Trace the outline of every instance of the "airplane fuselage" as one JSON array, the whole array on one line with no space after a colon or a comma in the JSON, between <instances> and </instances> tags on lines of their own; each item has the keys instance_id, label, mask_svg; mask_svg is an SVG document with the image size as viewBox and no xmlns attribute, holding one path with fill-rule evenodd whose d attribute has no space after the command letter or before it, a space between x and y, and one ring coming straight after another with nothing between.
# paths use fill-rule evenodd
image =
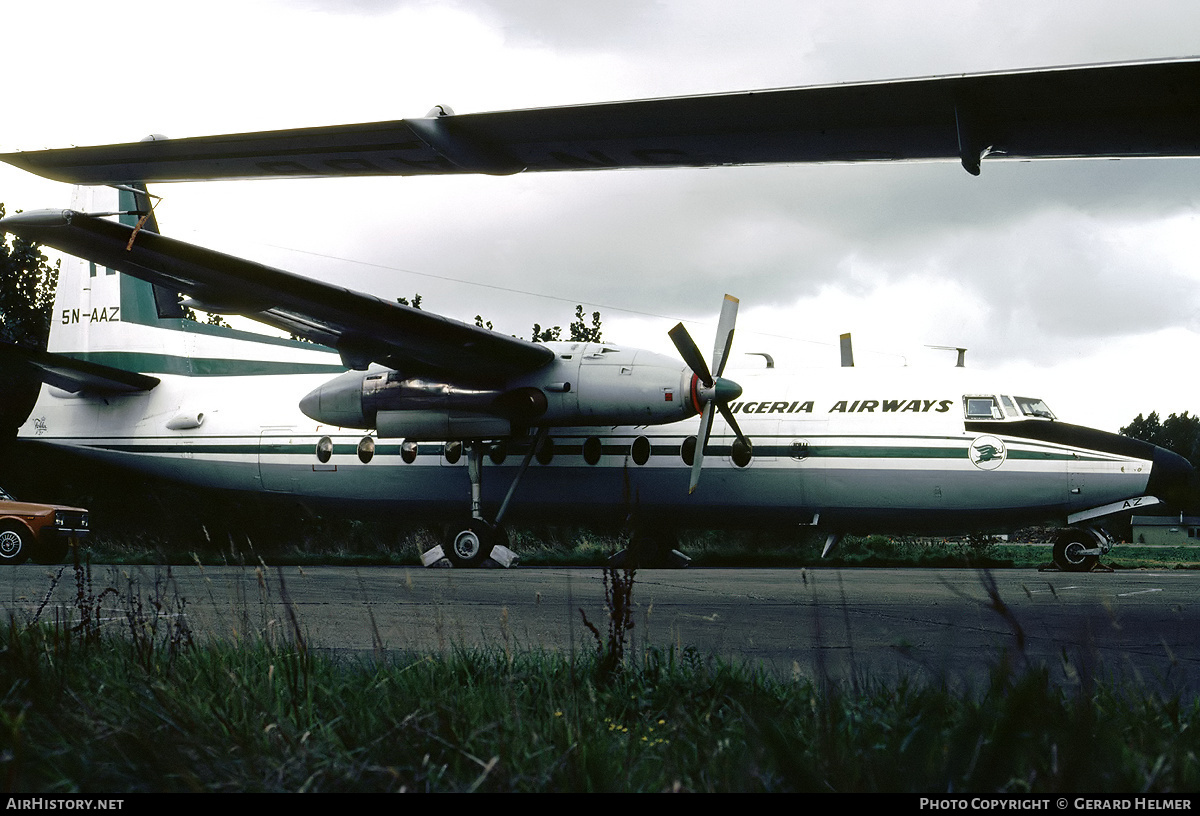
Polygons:
<instances>
[{"instance_id":1,"label":"airplane fuselage","mask_svg":"<svg viewBox=\"0 0 1200 816\"><path fill-rule=\"evenodd\" d=\"M1018 394L986 388L976 372L834 369L792 374L774 370L737 373L745 393L730 406L754 447L749 459L734 456L732 431L718 418L708 447L703 484L689 496L685 440L697 433L697 419L652 426L553 428L548 449L532 465L516 493L510 517L621 520L630 517L684 523L747 526L814 523L837 532L964 532L1013 528L1032 523L1064 523L1073 512L1152 494L1151 473L1164 452L1144 443L1030 414ZM147 392L98 398L46 388L20 436L131 468L203 486L317 500L385 505L406 516L460 514L470 496L465 460L454 442L420 442L403 452L402 439L317 423L298 410L299 399L329 379L329 374L194 377L163 374L161 385ZM484 460L483 501L492 510L503 500L532 437L490 443ZM359 444L370 436L374 454L365 462ZM327 438L328 457L317 456L319 444Z\"/></svg>"}]
</instances>

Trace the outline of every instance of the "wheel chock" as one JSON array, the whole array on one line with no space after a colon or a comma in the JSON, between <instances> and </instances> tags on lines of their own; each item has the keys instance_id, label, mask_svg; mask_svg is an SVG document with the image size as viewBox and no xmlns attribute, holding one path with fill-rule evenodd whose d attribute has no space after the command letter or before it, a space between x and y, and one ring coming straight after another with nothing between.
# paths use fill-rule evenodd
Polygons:
<instances>
[{"instance_id":1,"label":"wheel chock","mask_svg":"<svg viewBox=\"0 0 1200 816\"><path fill-rule=\"evenodd\" d=\"M516 566L519 561L519 555L504 545L496 544L488 557L480 567L485 568L510 568ZM422 565L428 568L448 568L453 566L445 556L442 546L439 544L424 552L421 557Z\"/></svg>"}]
</instances>

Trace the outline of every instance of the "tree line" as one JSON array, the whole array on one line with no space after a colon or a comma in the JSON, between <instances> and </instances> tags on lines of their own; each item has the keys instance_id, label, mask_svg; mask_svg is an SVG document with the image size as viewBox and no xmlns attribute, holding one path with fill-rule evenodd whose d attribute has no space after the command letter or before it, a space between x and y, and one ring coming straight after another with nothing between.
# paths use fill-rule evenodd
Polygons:
<instances>
[{"instance_id":1,"label":"tree line","mask_svg":"<svg viewBox=\"0 0 1200 816\"><path fill-rule=\"evenodd\" d=\"M1192 416L1186 411L1181 414L1171 413L1166 420L1161 420L1157 412L1152 412L1145 416L1140 414L1128 425L1120 429L1121 434L1144 441L1172 451L1184 457L1196 468L1200 468L1200 416Z\"/></svg>"}]
</instances>

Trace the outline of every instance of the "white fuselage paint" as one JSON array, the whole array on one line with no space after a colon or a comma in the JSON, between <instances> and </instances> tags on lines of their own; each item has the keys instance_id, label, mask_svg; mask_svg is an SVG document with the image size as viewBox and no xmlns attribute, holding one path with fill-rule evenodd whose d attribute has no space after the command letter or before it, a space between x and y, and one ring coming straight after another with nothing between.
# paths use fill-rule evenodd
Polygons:
<instances>
[{"instance_id":1,"label":"white fuselage paint","mask_svg":"<svg viewBox=\"0 0 1200 816\"><path fill-rule=\"evenodd\" d=\"M551 462L534 462L518 490L512 512L522 517L604 517L620 520L635 511L653 517L749 525L820 520L823 526L848 529L952 531L1013 526L1039 521L1063 522L1070 511L1143 495L1152 466L1149 460L1010 435L1018 417L990 421L986 433L965 429L964 395L1010 393L967 386L968 373L955 369L933 372L834 369L793 375L773 371L737 372L745 393L734 405L740 425L755 445L751 462L741 467L731 459L732 433L720 418L715 423L699 490L687 494L689 468L680 455L681 441L697 432L697 418L661 426L554 429ZM20 436L143 471L220 489L269 492L303 499L386 504L401 512L441 515L465 511L470 496L464 456L451 465L443 444L422 442L415 462L402 461L398 439L377 439L374 459L363 464L356 451L365 431L321 425L298 411L297 401L332 375L314 374L203 377L160 374L162 382L150 392L101 398L71 395L46 387ZM501 465L486 457L483 477L485 510L495 511L522 460L522 444L512 441ZM582 453L589 436L599 438L601 455L593 465ZM315 447L324 436L335 445L328 462L319 462ZM980 448L988 449L991 457L977 463Z\"/></svg>"}]
</instances>

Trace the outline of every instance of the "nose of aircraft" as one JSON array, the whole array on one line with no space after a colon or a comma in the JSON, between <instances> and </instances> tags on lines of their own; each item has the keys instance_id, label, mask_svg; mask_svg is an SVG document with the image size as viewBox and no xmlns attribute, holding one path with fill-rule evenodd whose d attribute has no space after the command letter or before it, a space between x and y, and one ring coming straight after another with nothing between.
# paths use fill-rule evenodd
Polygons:
<instances>
[{"instance_id":1,"label":"nose of aircraft","mask_svg":"<svg viewBox=\"0 0 1200 816\"><path fill-rule=\"evenodd\" d=\"M1151 473L1146 492L1181 510L1188 511L1200 508L1200 475L1186 459L1178 454L1160 447L1155 447Z\"/></svg>"}]
</instances>

